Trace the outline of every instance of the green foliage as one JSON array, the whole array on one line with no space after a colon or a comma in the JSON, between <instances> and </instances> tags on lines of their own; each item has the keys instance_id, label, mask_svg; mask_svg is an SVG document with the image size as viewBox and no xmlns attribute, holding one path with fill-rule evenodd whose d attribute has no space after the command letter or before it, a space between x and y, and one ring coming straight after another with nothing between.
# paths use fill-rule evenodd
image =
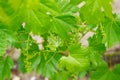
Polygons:
<instances>
[{"instance_id":1,"label":"green foliage","mask_svg":"<svg viewBox=\"0 0 120 80\"><path fill-rule=\"evenodd\" d=\"M54 76L50 79L53 80L69 80L70 78L70 74L66 71L60 71L54 75L57 75L55 76Z\"/></svg>"},{"instance_id":2,"label":"green foliage","mask_svg":"<svg viewBox=\"0 0 120 80\"><path fill-rule=\"evenodd\" d=\"M107 24L105 26L105 30L106 34L107 42L108 47L110 47L114 45L115 44L119 44L120 42L120 35L119 37L120 29L119 22L116 18L113 22L112 20L107 20L105 24Z\"/></svg>"},{"instance_id":3,"label":"green foliage","mask_svg":"<svg viewBox=\"0 0 120 80\"><path fill-rule=\"evenodd\" d=\"M71 73L81 72L87 69L88 69L89 65L90 65L89 58L87 55L87 51L84 50L86 49L81 49L80 45L76 45L78 44L70 46L69 50L70 54L68 57L64 57L64 55L60 60L60 66L61 66L66 69Z\"/></svg>"},{"instance_id":4,"label":"green foliage","mask_svg":"<svg viewBox=\"0 0 120 80\"><path fill-rule=\"evenodd\" d=\"M103 36L101 31L99 27L96 31L96 35L95 33L94 36L89 38L88 40L89 42L89 47L93 49L93 50L98 52L99 53L103 53L104 52L106 48L105 49L105 45L103 41Z\"/></svg>"},{"instance_id":5,"label":"green foliage","mask_svg":"<svg viewBox=\"0 0 120 80\"><path fill-rule=\"evenodd\" d=\"M110 4L111 1L112 3L112 0L95 0L89 1L91 0L85 0L85 5L81 8L80 13L82 14L83 20L87 22L88 23L94 24L98 23L103 20L104 20L104 16L108 17L112 19L113 19L112 12L112 8Z\"/></svg>"},{"instance_id":6,"label":"green foliage","mask_svg":"<svg viewBox=\"0 0 120 80\"><path fill-rule=\"evenodd\" d=\"M4 25L0 25L0 56L2 56L4 55L5 52L6 54L6 50L8 46L12 45L12 42L14 42L14 38L12 33L8 30L5 28L4 29L5 26ZM11 34L11 35L10 36L10 34Z\"/></svg>"},{"instance_id":7,"label":"green foliage","mask_svg":"<svg viewBox=\"0 0 120 80\"><path fill-rule=\"evenodd\" d=\"M109 69L108 70L108 66L104 64L100 66L99 66L96 71L92 72L91 79L89 80L97 80L95 79L100 80L119 80L120 78L119 76L120 72L119 73L120 64L117 64L114 68L113 70Z\"/></svg>"},{"instance_id":8,"label":"green foliage","mask_svg":"<svg viewBox=\"0 0 120 80\"><path fill-rule=\"evenodd\" d=\"M57 72L57 70L56 70L58 65L58 61L60 58L59 54L58 54L51 52L47 53L46 51L46 53L42 53L40 56L39 60L40 60L39 64L37 68L37 73L41 73L43 76L50 77L54 75L56 71Z\"/></svg>"},{"instance_id":9,"label":"green foliage","mask_svg":"<svg viewBox=\"0 0 120 80\"><path fill-rule=\"evenodd\" d=\"M0 57L0 71L1 69L0 74L0 80L5 80L6 79L10 80L10 73L11 75L10 69L14 66L13 59L12 61L11 57L7 56L9 57L6 57L5 59L2 57Z\"/></svg>"},{"instance_id":10,"label":"green foliage","mask_svg":"<svg viewBox=\"0 0 120 80\"><path fill-rule=\"evenodd\" d=\"M7 42L5 35L4 37L1 31L0 37L1 35L0 42L1 42L0 45L1 49L0 47L0 56L2 56L6 51L8 44L8 40Z\"/></svg>"},{"instance_id":11,"label":"green foliage","mask_svg":"<svg viewBox=\"0 0 120 80\"><path fill-rule=\"evenodd\" d=\"M112 8L111 4L112 0L0 0L0 71L1 69L0 76L0 80L10 79L10 70L13 66L13 62L10 56L6 51L7 47L11 46L11 47L21 49L21 54L18 60L19 70L24 73L35 71L42 76L47 77L51 80L68 80L70 79L75 80L79 77L89 75L91 80L119 80L120 78L119 76L120 72L119 67L120 69L120 64L115 64L114 68L110 69L112 68L106 64L108 63L103 60L104 54L106 52L106 48L110 48L116 44L120 44L120 14L112 14ZM83 46L80 42L87 32L92 32L95 34L87 40L88 42L88 46ZM81 3L86 3L81 7L79 7Z\"/></svg>"}]
</instances>

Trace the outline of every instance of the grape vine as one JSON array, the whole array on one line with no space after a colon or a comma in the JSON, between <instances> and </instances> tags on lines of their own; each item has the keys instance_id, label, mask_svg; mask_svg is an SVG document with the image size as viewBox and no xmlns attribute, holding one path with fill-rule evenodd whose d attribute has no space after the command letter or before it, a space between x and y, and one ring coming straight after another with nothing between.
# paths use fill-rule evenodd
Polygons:
<instances>
[{"instance_id":1,"label":"grape vine","mask_svg":"<svg viewBox=\"0 0 120 80\"><path fill-rule=\"evenodd\" d=\"M38 74L43 76L49 78L49 80L76 80L88 76L90 80L120 80L120 63L114 64L110 63L103 58L108 56L112 62L113 53L106 55L107 50L117 44L120 45L120 19L119 14L113 12L111 2L112 4L113 0L0 0L0 80L6 80L6 79L10 80L11 75L10 72L14 65L14 61L9 53L6 51L8 47L20 49L20 56L17 61L18 63L19 71L23 73L30 73L34 71ZM87 40L88 45L84 45L80 42L89 32L93 33L93 36L88 37ZM114 55L119 55L120 51L118 53Z\"/></svg>"}]
</instances>

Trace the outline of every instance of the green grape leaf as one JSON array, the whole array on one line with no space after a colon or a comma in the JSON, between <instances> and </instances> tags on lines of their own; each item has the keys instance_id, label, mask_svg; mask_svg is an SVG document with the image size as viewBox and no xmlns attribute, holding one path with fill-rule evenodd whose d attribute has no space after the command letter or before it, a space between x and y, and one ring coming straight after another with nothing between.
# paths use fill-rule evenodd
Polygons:
<instances>
[{"instance_id":1,"label":"green grape leaf","mask_svg":"<svg viewBox=\"0 0 120 80\"><path fill-rule=\"evenodd\" d=\"M27 31L31 32L32 31L33 33L40 34L38 33L42 34L47 33L50 29L52 25L51 23L52 19L52 17L60 16L62 12L63 13L65 13L61 10L61 6L59 4L58 6L59 2L60 1L50 0L36 0L34 1L30 0L26 1L18 0L20 1L16 0L4 0L6 1L1 1L0 6L1 4L0 9L1 13L2 12L0 15L1 16L0 21L6 24L10 27L11 30L16 30L20 28L23 23L24 23L24 27ZM68 1L67 1L68 3L70 2ZM15 4L18 3L18 5ZM73 19L72 16L71 19Z\"/></svg>"},{"instance_id":2,"label":"green grape leaf","mask_svg":"<svg viewBox=\"0 0 120 80\"><path fill-rule=\"evenodd\" d=\"M66 69L71 73L77 72L81 72L87 70L90 64L89 61L89 57L86 55L88 52L87 53L85 49L80 49L82 48L78 45L73 45L69 48L70 54L68 57L63 57L60 59L60 63L59 64L61 67Z\"/></svg>"},{"instance_id":3,"label":"green grape leaf","mask_svg":"<svg viewBox=\"0 0 120 80\"><path fill-rule=\"evenodd\" d=\"M8 42L5 36L3 36L5 35L0 33L0 38L1 36L0 41L0 56L3 56L6 51L8 44Z\"/></svg>"},{"instance_id":4,"label":"green grape leaf","mask_svg":"<svg viewBox=\"0 0 120 80\"><path fill-rule=\"evenodd\" d=\"M10 80L10 75L11 77L10 72L11 70L10 69L14 66L13 59L12 61L11 57L7 56L9 57L6 57L5 61L1 56L0 58L1 62L0 60L0 71L1 69L0 74L0 80L5 80L6 79Z\"/></svg>"},{"instance_id":5,"label":"green grape leaf","mask_svg":"<svg viewBox=\"0 0 120 80\"><path fill-rule=\"evenodd\" d=\"M110 2L112 2L112 0L103 0L105 1L101 0L95 0L89 1L91 0L85 0L85 5L80 9L80 13L81 15L80 16L84 18L82 19L88 23L96 24L97 23L103 20L104 20L104 15L112 19L113 19L112 12L112 8Z\"/></svg>"},{"instance_id":6,"label":"green grape leaf","mask_svg":"<svg viewBox=\"0 0 120 80\"><path fill-rule=\"evenodd\" d=\"M47 5L45 0L43 1L36 0L33 2L32 0L24 1L20 0L19 2L18 0L18 5L15 5L17 2L16 0L7 0L5 1L1 1L1 6L0 5L1 11L2 12L4 13L0 15L0 16L4 15L7 16L8 19L10 19L10 20L6 20L2 19L5 17L3 17L0 21L4 22L2 21L6 22L7 21L8 23L9 26L10 24L11 29L14 30L18 29L22 24L23 23L27 24L25 26L25 28L29 31L33 31L33 33L42 33L40 34L46 33L44 32L50 29L46 26L50 26L50 19L48 14L47 16L47 12L52 11L50 12L55 13L55 10L53 8L56 6L52 7L54 6L49 7L51 6L47 6L52 4L53 6L53 2L49 0L49 3L48 0L47 1L48 3ZM12 10L15 11L10 15L6 15ZM2 6L2 4L3 4L5 5ZM11 7L11 9L8 8ZM8 11L5 11L6 10Z\"/></svg>"},{"instance_id":7,"label":"green grape leaf","mask_svg":"<svg viewBox=\"0 0 120 80\"><path fill-rule=\"evenodd\" d=\"M119 36L120 31L120 27L118 21L113 21L109 20L107 21L109 22L105 23L104 27L105 25L105 30L106 36L107 40L106 38L107 42L107 46L109 47L112 47L113 45L118 44L120 43L120 34Z\"/></svg>"},{"instance_id":8,"label":"green grape leaf","mask_svg":"<svg viewBox=\"0 0 120 80\"><path fill-rule=\"evenodd\" d=\"M70 38L69 31L68 32L69 28L70 27L63 25L66 24L58 19L55 19L53 23L53 25L57 33L63 40L67 40L67 42Z\"/></svg>"},{"instance_id":9,"label":"green grape leaf","mask_svg":"<svg viewBox=\"0 0 120 80\"><path fill-rule=\"evenodd\" d=\"M62 14L71 14L72 16L72 14L77 12L78 10L79 12L79 9L77 5L83 0L58 0L58 3L57 1L59 8L60 6L60 10Z\"/></svg>"},{"instance_id":10,"label":"green grape leaf","mask_svg":"<svg viewBox=\"0 0 120 80\"><path fill-rule=\"evenodd\" d=\"M56 16L53 20L52 22L56 33L64 40L67 41L69 41L71 36L70 37L70 32L72 32L72 29L73 31L76 26L77 28L76 22L77 24L76 18L74 16L68 15L62 15L60 16Z\"/></svg>"},{"instance_id":11,"label":"green grape leaf","mask_svg":"<svg viewBox=\"0 0 120 80\"><path fill-rule=\"evenodd\" d=\"M44 76L51 77L52 74L53 76L55 71L56 71L52 63L46 63L45 65L45 61L42 60L39 65L37 70L38 72L39 73L40 73Z\"/></svg>"},{"instance_id":12,"label":"green grape leaf","mask_svg":"<svg viewBox=\"0 0 120 80\"><path fill-rule=\"evenodd\" d=\"M32 69L35 70L39 64L41 60L41 57L37 56L36 56L30 60L32 63Z\"/></svg>"},{"instance_id":13,"label":"green grape leaf","mask_svg":"<svg viewBox=\"0 0 120 80\"><path fill-rule=\"evenodd\" d=\"M79 59L79 61L74 58L75 57L69 56L67 57L62 57L60 60L60 64L59 62L60 67L67 69L70 73L75 73L80 71L80 72L85 70L86 68L87 66L88 68L88 64L89 64L87 60L85 59Z\"/></svg>"},{"instance_id":14,"label":"green grape leaf","mask_svg":"<svg viewBox=\"0 0 120 80\"><path fill-rule=\"evenodd\" d=\"M56 70L58 67L57 68L58 64L58 60L60 59L59 54L58 54L51 52L47 52L45 53L41 53L40 58L40 62L37 67L37 73L39 73L43 75L44 76L46 76L50 78L56 73L54 72L58 72Z\"/></svg>"},{"instance_id":15,"label":"green grape leaf","mask_svg":"<svg viewBox=\"0 0 120 80\"><path fill-rule=\"evenodd\" d=\"M92 50L88 50L90 51L89 57L90 55L90 60L92 68L96 68L97 66L101 65L103 61L102 56L102 55L95 51L91 49Z\"/></svg>"},{"instance_id":16,"label":"green grape leaf","mask_svg":"<svg viewBox=\"0 0 120 80\"><path fill-rule=\"evenodd\" d=\"M53 19L52 23L53 27L52 31L57 34L60 39L63 39L61 40L65 42L65 43L70 41L71 35L70 33L73 31L74 31L75 28L77 28L76 22L77 24L77 22L75 17L70 15L60 15L62 16L57 16Z\"/></svg>"},{"instance_id":17,"label":"green grape leaf","mask_svg":"<svg viewBox=\"0 0 120 80\"><path fill-rule=\"evenodd\" d=\"M49 79L54 80L69 80L70 76L70 74L66 71L60 71L55 74L57 76L51 76L53 77Z\"/></svg>"},{"instance_id":18,"label":"green grape leaf","mask_svg":"<svg viewBox=\"0 0 120 80\"><path fill-rule=\"evenodd\" d=\"M27 71L27 69L25 67L26 63L25 65L24 61L26 57L22 54L21 55L18 60L18 63L19 69L22 73L26 73Z\"/></svg>"},{"instance_id":19,"label":"green grape leaf","mask_svg":"<svg viewBox=\"0 0 120 80\"><path fill-rule=\"evenodd\" d=\"M119 80L120 79L119 75L120 73L120 69L119 71L120 65L119 64L115 65L115 66L113 70L109 70L107 66L103 65L97 68L97 70L93 72L92 73L90 80Z\"/></svg>"},{"instance_id":20,"label":"green grape leaf","mask_svg":"<svg viewBox=\"0 0 120 80\"><path fill-rule=\"evenodd\" d=\"M93 36L88 39L90 49L91 47L92 49L93 50L101 54L102 53L104 53L106 49L105 44L103 42L103 36L101 32L100 27L96 30L96 32Z\"/></svg>"},{"instance_id":21,"label":"green grape leaf","mask_svg":"<svg viewBox=\"0 0 120 80\"><path fill-rule=\"evenodd\" d=\"M10 33L7 29L4 28L1 28L1 25L0 27L0 56L1 56L5 55L3 54L6 53L6 50L9 45L10 47L13 42L14 40L14 36L13 38L11 31ZM10 34L11 34L11 35L10 36Z\"/></svg>"},{"instance_id":22,"label":"green grape leaf","mask_svg":"<svg viewBox=\"0 0 120 80\"><path fill-rule=\"evenodd\" d=\"M62 23L72 29L74 28L72 27L77 27L77 23L76 25L77 21L77 20L74 16L70 15L59 15L61 16L56 16L56 18L60 20L62 22L64 22Z\"/></svg>"}]
</instances>

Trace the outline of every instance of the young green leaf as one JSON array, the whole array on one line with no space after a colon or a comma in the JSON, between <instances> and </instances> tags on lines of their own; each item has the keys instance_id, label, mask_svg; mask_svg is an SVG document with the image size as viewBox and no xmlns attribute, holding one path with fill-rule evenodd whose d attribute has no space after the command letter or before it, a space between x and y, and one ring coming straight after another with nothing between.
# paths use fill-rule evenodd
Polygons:
<instances>
[{"instance_id":1,"label":"young green leaf","mask_svg":"<svg viewBox=\"0 0 120 80\"><path fill-rule=\"evenodd\" d=\"M5 80L6 79L10 80L11 74L10 76L11 72L11 68L14 66L13 59L12 61L11 57L7 56L5 60L1 57L0 58L1 62L0 60L0 80Z\"/></svg>"},{"instance_id":2,"label":"young green leaf","mask_svg":"<svg viewBox=\"0 0 120 80\"><path fill-rule=\"evenodd\" d=\"M81 15L79 16L83 16L84 19L82 19L88 23L93 24L94 24L98 23L103 20L104 20L104 16L106 16L112 19L113 19L112 12L112 8L110 2L112 2L112 0L103 0L105 1L101 0L95 0L89 1L91 0L85 0L85 5L80 9L80 13Z\"/></svg>"},{"instance_id":3,"label":"young green leaf","mask_svg":"<svg viewBox=\"0 0 120 80\"><path fill-rule=\"evenodd\" d=\"M119 36L120 31L120 27L118 21L112 21L110 20L109 22L105 23L104 27L105 25L105 30L107 41L107 45L108 47L112 47L113 45L118 44L120 43L120 34Z\"/></svg>"},{"instance_id":4,"label":"young green leaf","mask_svg":"<svg viewBox=\"0 0 120 80\"><path fill-rule=\"evenodd\" d=\"M116 64L113 70L109 70L108 67L103 65L104 66L99 67L96 71L92 73L90 80L119 80L120 78L119 76L120 72L119 73L120 70L117 68L120 68L120 67L119 63L117 66Z\"/></svg>"}]
</instances>

